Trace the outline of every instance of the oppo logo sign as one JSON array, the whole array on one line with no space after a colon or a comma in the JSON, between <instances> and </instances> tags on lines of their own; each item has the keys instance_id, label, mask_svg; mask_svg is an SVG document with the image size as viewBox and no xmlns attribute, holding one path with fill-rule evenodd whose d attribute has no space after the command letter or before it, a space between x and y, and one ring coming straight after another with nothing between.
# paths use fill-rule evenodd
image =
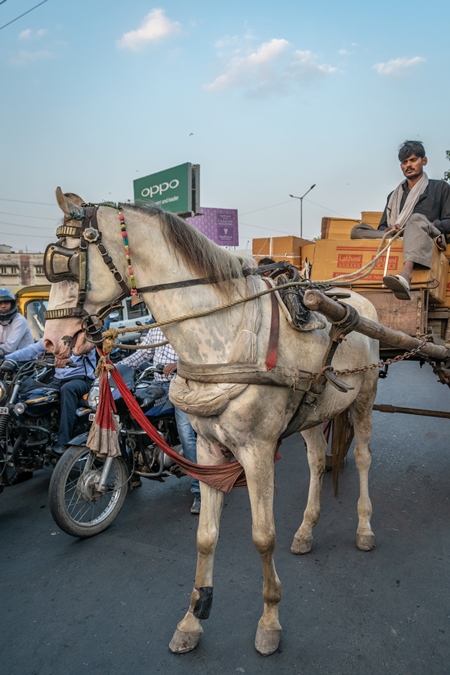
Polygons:
<instances>
[{"instance_id":1,"label":"oppo logo sign","mask_svg":"<svg viewBox=\"0 0 450 675\"><path fill-rule=\"evenodd\" d=\"M154 185L149 188L144 188L141 192L141 197L149 197L151 198L156 195L162 195L166 191L170 189L176 189L179 185L179 179L174 179L169 182L164 182L158 185Z\"/></svg>"}]
</instances>

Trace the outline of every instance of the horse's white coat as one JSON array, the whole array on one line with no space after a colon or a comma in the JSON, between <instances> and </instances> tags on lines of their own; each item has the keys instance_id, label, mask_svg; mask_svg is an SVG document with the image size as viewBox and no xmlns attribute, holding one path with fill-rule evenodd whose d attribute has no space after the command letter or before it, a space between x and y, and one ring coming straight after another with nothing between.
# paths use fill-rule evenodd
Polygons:
<instances>
[{"instance_id":1,"label":"horse's white coat","mask_svg":"<svg viewBox=\"0 0 450 675\"><path fill-rule=\"evenodd\" d=\"M287 426L302 396L288 387L250 385L218 416L210 418L191 416L191 421L198 435L197 453L198 463L215 465L236 457L245 469L252 514L252 537L262 561L264 580L263 588L264 610L258 625L255 646L260 653L269 654L277 649L281 630L278 618L281 587L274 565L275 531L273 512L274 470L274 449L278 439ZM357 546L364 551L374 547L374 536L370 525L371 507L368 490L368 474L371 458L369 443L371 431L371 412L376 391L377 369L348 375L342 378L355 389L343 394L329 384L309 416L302 433L306 443L311 476L308 499L303 521L294 538L291 551L305 554L312 546L312 530L320 517L320 495L325 462L326 446L320 425L350 406L355 429L355 458L360 477L360 494L358 505ZM124 207L132 264L138 287L183 280L201 276L163 234L160 217ZM233 308L202 318L175 323L164 328L164 333L181 358L190 364L227 363L241 323L243 304ZM224 494L203 483L201 487L202 504L197 535L198 558L195 582L188 613L178 625L170 646L174 652L188 651L196 646L202 631L201 620L194 615L201 588L213 587L213 564ZM237 279L226 285L208 285L162 291L144 296L144 300L157 320L164 320L218 306L244 295L244 279ZM293 330L282 315L277 366L319 372L328 340L328 330L300 333ZM96 249L90 246L88 264L91 289L87 294L86 309L93 314L118 295L119 289ZM351 369L375 363L378 359L378 342L352 332L338 348L333 363L336 370ZM117 212L112 208L100 207L97 215L104 244L126 280L128 275ZM59 357L67 356L68 347L62 336L74 336L80 329L79 319L47 320L45 331L45 346ZM266 295L261 301L262 319L257 338L258 361L264 364L270 329L271 301ZM74 283L62 282L52 286L48 309L75 306ZM349 302L365 317L376 320L374 307L363 297L353 294ZM83 334L78 334L74 353L83 353L87 348ZM218 267L231 254L213 246ZM57 199L66 214L77 208L61 197ZM212 247L198 234L198 247Z\"/></svg>"}]
</instances>

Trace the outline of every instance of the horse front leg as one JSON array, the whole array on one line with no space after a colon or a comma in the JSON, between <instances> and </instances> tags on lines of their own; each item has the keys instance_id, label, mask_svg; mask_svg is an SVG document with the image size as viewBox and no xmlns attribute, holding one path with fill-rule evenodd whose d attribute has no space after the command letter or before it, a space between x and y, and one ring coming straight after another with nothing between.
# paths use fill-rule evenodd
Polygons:
<instances>
[{"instance_id":1,"label":"horse front leg","mask_svg":"<svg viewBox=\"0 0 450 675\"><path fill-rule=\"evenodd\" d=\"M324 470L325 472L327 444L325 440L321 425L315 427L301 432L306 444L308 461L310 472L310 479L307 504L305 509L302 523L295 535L291 547L291 552L295 554L304 554L310 552L313 540L312 531L318 522L320 517L320 502Z\"/></svg>"},{"instance_id":2,"label":"horse front leg","mask_svg":"<svg viewBox=\"0 0 450 675\"><path fill-rule=\"evenodd\" d=\"M219 534L219 526L224 496L222 492L200 481L201 505L197 534L197 563L194 587L190 597L190 603L189 608L185 616L178 624L169 646L170 650L175 653L184 653L193 650L197 645L203 630L200 621L208 618L211 610L213 595L213 576L214 556Z\"/></svg>"},{"instance_id":3,"label":"horse front leg","mask_svg":"<svg viewBox=\"0 0 450 675\"><path fill-rule=\"evenodd\" d=\"M264 611L258 623L258 627L255 639L255 648L260 654L267 656L275 652L278 648L280 642L281 628L278 617L281 598L281 584L274 565L274 553L276 541L273 507L274 481L274 449L271 445L265 451L260 445L257 451L251 458L246 454L246 459L238 457L244 467L247 480L252 516L252 536L253 542L261 558L263 574L263 591Z\"/></svg>"},{"instance_id":4,"label":"horse front leg","mask_svg":"<svg viewBox=\"0 0 450 675\"><path fill-rule=\"evenodd\" d=\"M356 538L356 546L363 551L371 551L375 546L375 540L370 521L372 513L372 507L369 492L368 477L372 455L370 447L370 440L372 429L372 409L375 398L378 378L378 372L370 371L366 374L366 378L363 388L351 407L355 436L355 445L354 454L356 466L359 473L360 487L360 494L357 505L358 523Z\"/></svg>"}]
</instances>

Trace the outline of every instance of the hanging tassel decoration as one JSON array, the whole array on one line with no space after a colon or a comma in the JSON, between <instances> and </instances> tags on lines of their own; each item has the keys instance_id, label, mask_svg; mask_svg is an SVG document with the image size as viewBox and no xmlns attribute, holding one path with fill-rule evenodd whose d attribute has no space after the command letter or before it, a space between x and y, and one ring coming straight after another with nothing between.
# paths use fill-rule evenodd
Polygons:
<instances>
[{"instance_id":1,"label":"hanging tassel decoration","mask_svg":"<svg viewBox=\"0 0 450 675\"><path fill-rule=\"evenodd\" d=\"M109 382L108 373L111 368L107 363L107 356L101 356L99 363L99 401L94 420L91 426L86 445L99 456L117 457L121 455L118 437L119 428L119 424L115 416L116 410L116 406L112 394Z\"/></svg>"}]
</instances>

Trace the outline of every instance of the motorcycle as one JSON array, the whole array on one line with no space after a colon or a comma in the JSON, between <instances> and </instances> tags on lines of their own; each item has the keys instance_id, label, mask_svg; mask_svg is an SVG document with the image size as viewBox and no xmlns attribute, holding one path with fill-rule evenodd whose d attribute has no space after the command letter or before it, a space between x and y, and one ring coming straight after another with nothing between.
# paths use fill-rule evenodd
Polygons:
<instances>
[{"instance_id":1,"label":"motorcycle","mask_svg":"<svg viewBox=\"0 0 450 675\"><path fill-rule=\"evenodd\" d=\"M68 534L81 538L91 537L105 530L117 517L124 503L129 490L140 485L140 478L162 481L170 475L184 475L179 466L160 450L135 421L114 385L110 382L117 411L119 444L121 455L113 458L99 457L86 446L88 432L73 439L53 472L49 489L49 502L52 515L59 528ZM165 389L156 385L153 380L155 367L150 366L142 371L136 371L131 382L127 382L143 411L165 440L177 453L183 455L178 436L173 406ZM88 405L94 410L98 408L99 390L98 380L95 380L88 395ZM92 421L95 413L91 412Z\"/></svg>"},{"instance_id":2,"label":"motorcycle","mask_svg":"<svg viewBox=\"0 0 450 675\"><path fill-rule=\"evenodd\" d=\"M59 425L60 393L48 384L54 373L54 366L52 362L44 360L34 360L19 364L13 364L10 370L2 371L0 385L0 492L12 482L11 469L15 470L14 483L21 482L32 476L33 472L46 466L55 466L58 460L52 453L52 447L56 445ZM75 425L76 434L89 428L89 415L91 411L84 402L80 400L80 406L77 410Z\"/></svg>"}]
</instances>

